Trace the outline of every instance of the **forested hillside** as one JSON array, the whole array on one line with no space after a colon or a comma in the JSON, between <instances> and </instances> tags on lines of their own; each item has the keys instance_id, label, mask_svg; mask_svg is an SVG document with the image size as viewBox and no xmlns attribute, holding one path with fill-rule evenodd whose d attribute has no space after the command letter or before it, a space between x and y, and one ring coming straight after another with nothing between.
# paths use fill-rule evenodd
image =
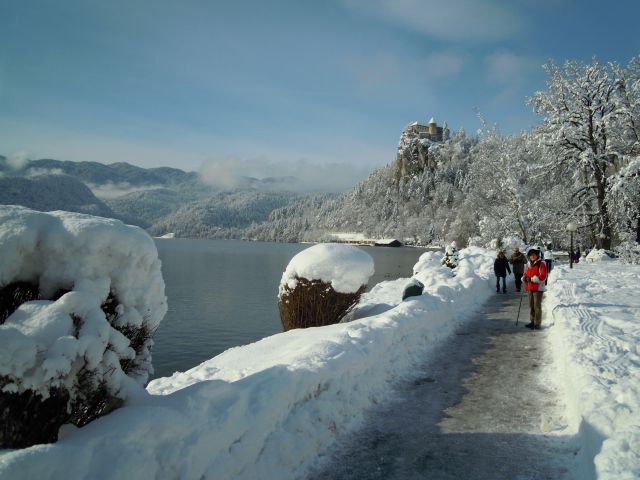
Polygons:
<instances>
[{"instance_id":1,"label":"forested hillside","mask_svg":"<svg viewBox=\"0 0 640 480\"><path fill-rule=\"evenodd\" d=\"M96 197L86 185L74 178L66 175L43 175L32 178L14 177L0 177L0 204L15 204L42 211L64 210L108 217L118 217L111 209Z\"/></svg>"},{"instance_id":2,"label":"forested hillside","mask_svg":"<svg viewBox=\"0 0 640 480\"><path fill-rule=\"evenodd\" d=\"M276 192L244 191L222 192L203 200L187 204L153 224L148 230L154 235L160 235L171 232L178 237L201 238L244 238L246 229L258 223L264 222L272 211L290 203L300 197L296 194L287 192Z\"/></svg>"}]
</instances>

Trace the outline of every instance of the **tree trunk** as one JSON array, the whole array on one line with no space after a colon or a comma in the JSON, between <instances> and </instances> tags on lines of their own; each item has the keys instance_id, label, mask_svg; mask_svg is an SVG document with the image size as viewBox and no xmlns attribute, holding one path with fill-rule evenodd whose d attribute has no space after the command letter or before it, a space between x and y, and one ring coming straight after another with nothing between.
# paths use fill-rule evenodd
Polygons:
<instances>
[{"instance_id":1,"label":"tree trunk","mask_svg":"<svg viewBox=\"0 0 640 480\"><path fill-rule=\"evenodd\" d=\"M602 166L594 171L594 177L596 181L596 186L597 206L599 215L601 222L600 229L601 227L600 233L604 234L606 237L599 240L600 248L611 249L612 233L610 217L605 204L606 189L606 172L602 169L606 166Z\"/></svg>"}]
</instances>

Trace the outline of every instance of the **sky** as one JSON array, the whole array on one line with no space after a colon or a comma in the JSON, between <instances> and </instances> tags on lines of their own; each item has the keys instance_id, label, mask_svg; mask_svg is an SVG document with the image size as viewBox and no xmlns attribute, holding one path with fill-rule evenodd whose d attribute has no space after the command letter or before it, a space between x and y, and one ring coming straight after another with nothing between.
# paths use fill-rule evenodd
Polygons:
<instances>
[{"instance_id":1,"label":"sky","mask_svg":"<svg viewBox=\"0 0 640 480\"><path fill-rule=\"evenodd\" d=\"M378 0L126 0L3 0L0 4L0 155L109 163L123 161L144 167L170 166L186 170L265 176L312 173L318 165L318 183L348 184L364 178L373 168L393 162L401 130L412 121L447 121L449 129L475 132L479 125L475 108L506 134L528 129L538 121L525 99L545 87L546 75L541 65L551 60L561 64L568 59L614 61L624 64L640 53L637 20L640 16L640 1L622 0L608 4L587 0Z\"/></svg>"}]
</instances>

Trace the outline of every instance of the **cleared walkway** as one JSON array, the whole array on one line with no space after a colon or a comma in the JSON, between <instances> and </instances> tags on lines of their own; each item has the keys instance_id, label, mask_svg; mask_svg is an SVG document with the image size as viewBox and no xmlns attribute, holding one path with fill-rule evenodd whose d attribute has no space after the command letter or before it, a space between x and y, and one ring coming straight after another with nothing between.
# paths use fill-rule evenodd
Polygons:
<instances>
[{"instance_id":1,"label":"cleared walkway","mask_svg":"<svg viewBox=\"0 0 640 480\"><path fill-rule=\"evenodd\" d=\"M486 304L483 311L437 351L425 365L415 381L398 385L395 400L370 412L363 429L338 445L318 463L323 466L309 474L310 479L565 479L577 478L577 448L573 438L559 434L566 424L563 405L553 385L549 384L539 372L551 367L551 360L544 351L548 330L530 331L522 326L529 321L526 297L523 302L519 325L515 326L519 297L513 293L497 295Z\"/></svg>"}]
</instances>

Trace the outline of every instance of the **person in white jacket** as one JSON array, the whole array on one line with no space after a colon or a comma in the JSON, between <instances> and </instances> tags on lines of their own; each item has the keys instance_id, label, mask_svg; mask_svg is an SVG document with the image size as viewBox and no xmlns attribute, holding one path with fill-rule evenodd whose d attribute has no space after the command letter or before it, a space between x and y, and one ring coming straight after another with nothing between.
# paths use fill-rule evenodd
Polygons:
<instances>
[{"instance_id":1,"label":"person in white jacket","mask_svg":"<svg viewBox=\"0 0 640 480\"><path fill-rule=\"evenodd\" d=\"M548 249L544 252L544 259L547 269L547 277L545 280L545 286L548 282L548 277L549 273L553 270L555 259L552 252L552 245L548 245Z\"/></svg>"}]
</instances>

